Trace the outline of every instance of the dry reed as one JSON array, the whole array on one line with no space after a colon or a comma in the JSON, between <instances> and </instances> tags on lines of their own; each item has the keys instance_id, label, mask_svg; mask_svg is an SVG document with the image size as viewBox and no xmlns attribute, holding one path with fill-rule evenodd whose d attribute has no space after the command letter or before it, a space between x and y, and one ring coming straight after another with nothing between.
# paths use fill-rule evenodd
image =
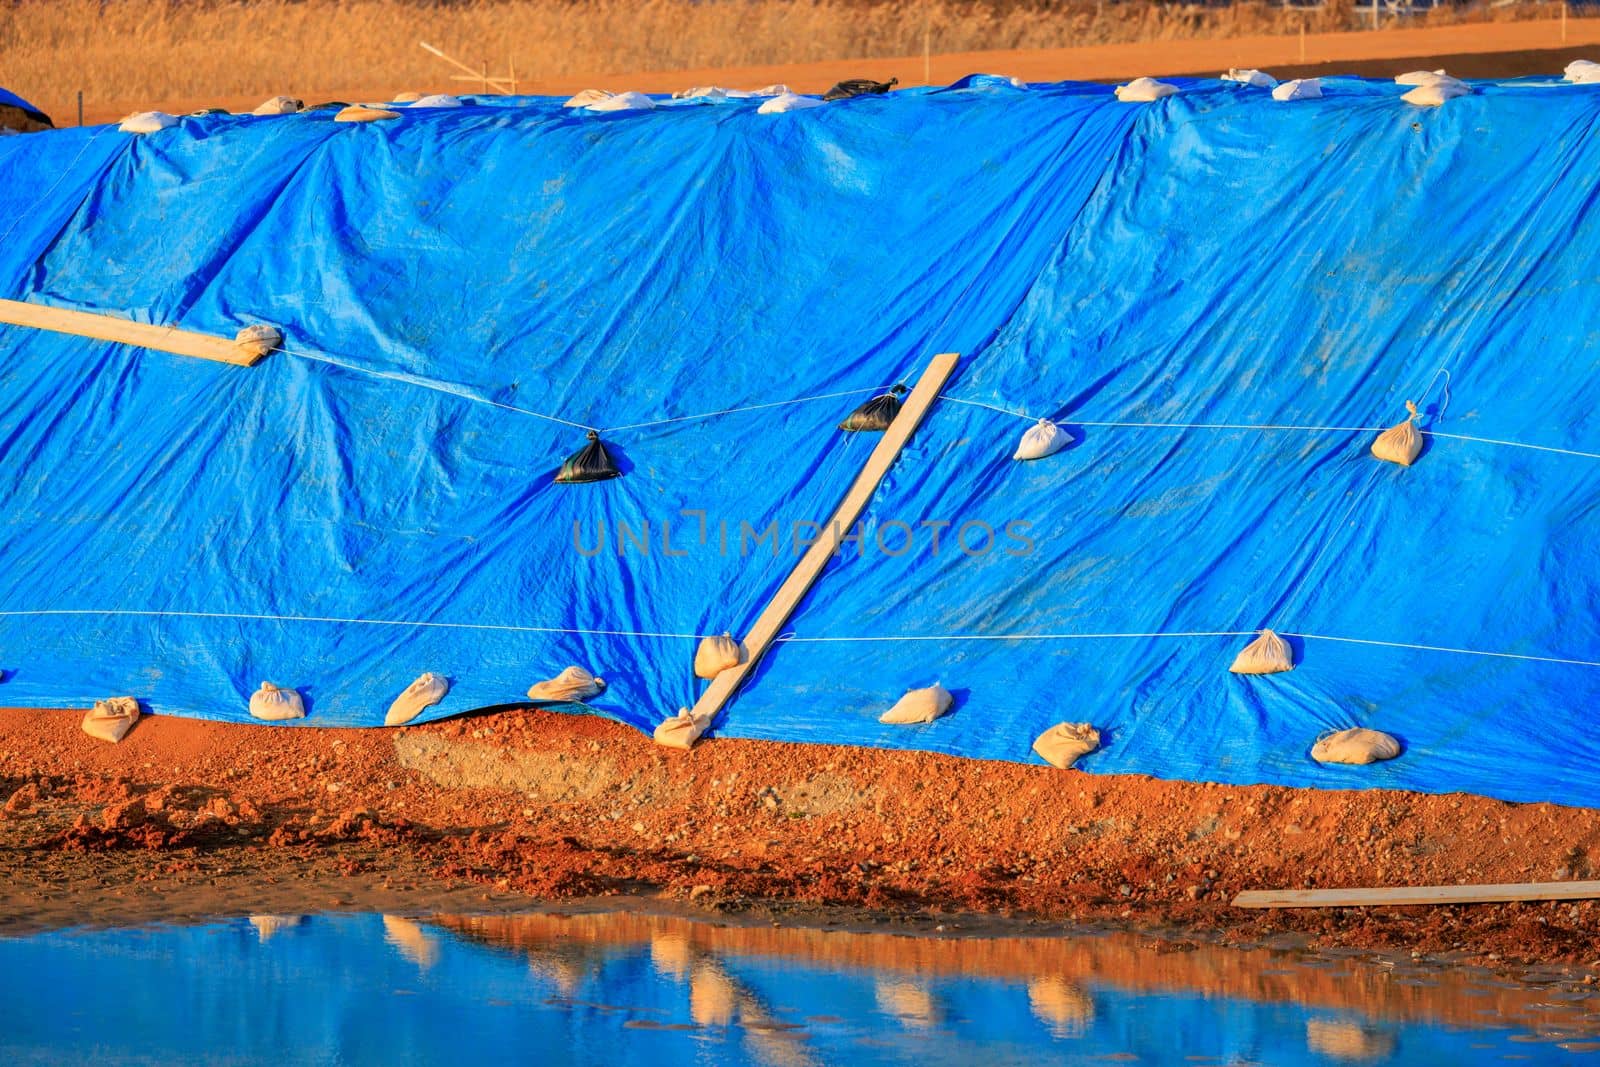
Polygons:
<instances>
[{"instance_id":1,"label":"dry reed","mask_svg":"<svg viewBox=\"0 0 1600 1067\"><path fill-rule=\"evenodd\" d=\"M922 53L925 22L935 52L1062 47L1134 41L1345 29L1352 22L1351 0L1334 0L1309 12L1250 2L1209 8L1139 0L1038 0L1023 4L1000 0L0 0L0 81L64 119L79 88L92 100L126 102L267 95L291 88L298 92L437 84L450 73L416 46L425 39L473 62L486 58L498 74L510 64L532 83L578 74L748 66Z\"/></svg>"}]
</instances>

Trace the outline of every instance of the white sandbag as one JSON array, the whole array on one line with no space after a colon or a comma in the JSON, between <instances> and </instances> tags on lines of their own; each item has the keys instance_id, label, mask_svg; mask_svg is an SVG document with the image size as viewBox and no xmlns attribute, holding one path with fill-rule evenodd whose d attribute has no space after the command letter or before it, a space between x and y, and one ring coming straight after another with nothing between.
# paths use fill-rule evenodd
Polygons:
<instances>
[{"instance_id":1,"label":"white sandbag","mask_svg":"<svg viewBox=\"0 0 1600 1067\"><path fill-rule=\"evenodd\" d=\"M241 355L250 359L259 359L279 347L283 339L281 332L273 326L261 324L244 327L237 332L234 343Z\"/></svg>"},{"instance_id":2,"label":"white sandbag","mask_svg":"<svg viewBox=\"0 0 1600 1067\"><path fill-rule=\"evenodd\" d=\"M303 718L305 713L302 698L294 689L282 688L270 682L263 681L261 687L250 697L249 712L253 717L266 721L280 721Z\"/></svg>"},{"instance_id":3,"label":"white sandbag","mask_svg":"<svg viewBox=\"0 0 1600 1067\"><path fill-rule=\"evenodd\" d=\"M1033 751L1051 765L1061 769L1070 769L1079 758L1098 749L1101 739L1099 731L1088 723L1072 723L1064 722L1053 726L1038 737L1033 744Z\"/></svg>"},{"instance_id":4,"label":"white sandbag","mask_svg":"<svg viewBox=\"0 0 1600 1067\"><path fill-rule=\"evenodd\" d=\"M774 83L753 91L753 95L759 97L778 97L791 93L786 84L780 83Z\"/></svg>"},{"instance_id":5,"label":"white sandbag","mask_svg":"<svg viewBox=\"0 0 1600 1067\"><path fill-rule=\"evenodd\" d=\"M698 1026L708 1028L727 1028L740 1014L740 991L729 978L711 960L701 960L693 969L689 979L689 1011L691 1020ZM753 1057L759 1061L780 1064L795 1064L816 1062L809 1057L784 1050L780 1053ZM740 1021L744 1026L757 1021L756 1012L750 1011ZM752 1048L771 1048L757 1045L752 1040Z\"/></svg>"},{"instance_id":6,"label":"white sandbag","mask_svg":"<svg viewBox=\"0 0 1600 1067\"><path fill-rule=\"evenodd\" d=\"M730 633L725 633L719 636L710 636L703 638L697 649L694 664L694 672L698 678L712 679L725 670L738 665L742 659L742 651L739 643L732 638Z\"/></svg>"},{"instance_id":7,"label":"white sandbag","mask_svg":"<svg viewBox=\"0 0 1600 1067\"><path fill-rule=\"evenodd\" d=\"M121 132L136 134L148 134L157 132L176 126L179 120L173 115L158 111L149 111L133 114L124 119L118 127Z\"/></svg>"},{"instance_id":8,"label":"white sandbag","mask_svg":"<svg viewBox=\"0 0 1600 1067\"><path fill-rule=\"evenodd\" d=\"M334 117L334 121L344 123L363 123L395 119L400 117L398 112L384 108L368 105L357 104L348 106L339 111Z\"/></svg>"},{"instance_id":9,"label":"white sandbag","mask_svg":"<svg viewBox=\"0 0 1600 1067\"><path fill-rule=\"evenodd\" d=\"M1239 652L1229 669L1232 673L1254 675L1285 672L1294 669L1292 650L1286 641L1270 629L1263 629L1260 634Z\"/></svg>"},{"instance_id":10,"label":"white sandbag","mask_svg":"<svg viewBox=\"0 0 1600 1067\"><path fill-rule=\"evenodd\" d=\"M307 921L307 916L299 915L251 915L247 919L257 932L259 942L264 943L279 933L302 925Z\"/></svg>"},{"instance_id":11,"label":"white sandbag","mask_svg":"<svg viewBox=\"0 0 1600 1067\"><path fill-rule=\"evenodd\" d=\"M415 98L407 104L411 108L457 108L463 106L462 102L455 96L448 94L433 94Z\"/></svg>"},{"instance_id":12,"label":"white sandbag","mask_svg":"<svg viewBox=\"0 0 1600 1067\"><path fill-rule=\"evenodd\" d=\"M395 95L390 102L401 104L410 104L422 99L424 94L414 91L407 91Z\"/></svg>"},{"instance_id":13,"label":"white sandbag","mask_svg":"<svg viewBox=\"0 0 1600 1067\"><path fill-rule=\"evenodd\" d=\"M1231 68L1222 76L1222 80L1252 87L1273 89L1279 84L1277 79L1262 71L1254 69Z\"/></svg>"},{"instance_id":14,"label":"white sandbag","mask_svg":"<svg viewBox=\"0 0 1600 1067\"><path fill-rule=\"evenodd\" d=\"M527 692L528 699L537 701L560 702L583 702L600 694L606 687L604 680L593 675L587 669L574 665L566 668L555 677L535 684Z\"/></svg>"},{"instance_id":15,"label":"white sandbag","mask_svg":"<svg viewBox=\"0 0 1600 1067\"><path fill-rule=\"evenodd\" d=\"M410 684L392 703L385 717L385 726L397 726L411 721L424 709L440 702L449 689L447 679L431 672L425 672Z\"/></svg>"},{"instance_id":16,"label":"white sandbag","mask_svg":"<svg viewBox=\"0 0 1600 1067\"><path fill-rule=\"evenodd\" d=\"M1147 77L1140 77L1115 89L1115 95L1118 100L1124 102L1152 102L1175 94L1179 91L1176 86Z\"/></svg>"},{"instance_id":17,"label":"white sandbag","mask_svg":"<svg viewBox=\"0 0 1600 1067\"><path fill-rule=\"evenodd\" d=\"M1444 69L1434 71L1414 71L1397 75L1394 79L1396 84L1408 86L1417 86L1431 84L1441 81L1459 81L1445 73Z\"/></svg>"},{"instance_id":18,"label":"white sandbag","mask_svg":"<svg viewBox=\"0 0 1600 1067\"><path fill-rule=\"evenodd\" d=\"M900 725L928 723L945 714L953 704L953 696L938 682L930 687L910 690L900 698L892 708L880 716L879 723Z\"/></svg>"},{"instance_id":19,"label":"white sandbag","mask_svg":"<svg viewBox=\"0 0 1600 1067\"><path fill-rule=\"evenodd\" d=\"M1406 405L1409 414L1407 420L1380 433L1371 446L1372 454L1379 459L1410 467L1422 450L1422 436L1413 423L1419 413L1415 403L1407 400Z\"/></svg>"},{"instance_id":20,"label":"white sandbag","mask_svg":"<svg viewBox=\"0 0 1600 1067\"><path fill-rule=\"evenodd\" d=\"M585 110L596 112L613 112L631 110L646 110L656 108L656 103L652 98L640 92L630 91L611 95L583 106Z\"/></svg>"},{"instance_id":21,"label":"white sandbag","mask_svg":"<svg viewBox=\"0 0 1600 1067\"><path fill-rule=\"evenodd\" d=\"M1587 84L1600 82L1600 63L1584 59L1577 59L1567 65L1564 72L1564 80L1576 84Z\"/></svg>"},{"instance_id":22,"label":"white sandbag","mask_svg":"<svg viewBox=\"0 0 1600 1067\"><path fill-rule=\"evenodd\" d=\"M1322 94L1319 79L1315 78L1297 79L1282 83L1272 90L1271 96L1275 101L1284 102L1320 98Z\"/></svg>"},{"instance_id":23,"label":"white sandbag","mask_svg":"<svg viewBox=\"0 0 1600 1067\"><path fill-rule=\"evenodd\" d=\"M1327 1060L1349 1063L1393 1062L1397 1044L1395 1032L1388 1028L1342 1019L1314 1018L1306 1022L1306 1043L1308 1048Z\"/></svg>"},{"instance_id":24,"label":"white sandbag","mask_svg":"<svg viewBox=\"0 0 1600 1067\"><path fill-rule=\"evenodd\" d=\"M298 113L303 107L302 101L292 97L279 95L264 101L249 113L256 116L273 116Z\"/></svg>"},{"instance_id":25,"label":"white sandbag","mask_svg":"<svg viewBox=\"0 0 1600 1067\"><path fill-rule=\"evenodd\" d=\"M819 107L823 105L823 101L817 98L785 92L762 103L756 111L760 114L770 114L783 113Z\"/></svg>"},{"instance_id":26,"label":"white sandbag","mask_svg":"<svg viewBox=\"0 0 1600 1067\"><path fill-rule=\"evenodd\" d=\"M673 99L677 100L696 99L704 99L714 101L726 99L733 95L735 98L751 95L746 93L740 93L736 91L730 91L718 86L697 86L673 93Z\"/></svg>"},{"instance_id":27,"label":"white sandbag","mask_svg":"<svg viewBox=\"0 0 1600 1067\"><path fill-rule=\"evenodd\" d=\"M1445 101L1470 94L1471 90L1464 84L1450 79L1417 86L1402 96L1402 101L1415 106L1439 106Z\"/></svg>"},{"instance_id":28,"label":"white sandbag","mask_svg":"<svg viewBox=\"0 0 1600 1067\"><path fill-rule=\"evenodd\" d=\"M82 721L81 728L89 736L114 744L121 741L138 720L140 713L136 700L130 697L115 697L97 701Z\"/></svg>"},{"instance_id":29,"label":"white sandbag","mask_svg":"<svg viewBox=\"0 0 1600 1067\"><path fill-rule=\"evenodd\" d=\"M1071 435L1048 419L1040 419L1036 424L1025 431L1013 456L1013 460L1033 460L1047 457L1058 452L1071 442Z\"/></svg>"},{"instance_id":30,"label":"white sandbag","mask_svg":"<svg viewBox=\"0 0 1600 1067\"><path fill-rule=\"evenodd\" d=\"M563 107L568 108L586 108L593 104L609 98L615 95L608 91L599 89L587 89L579 92L564 102Z\"/></svg>"},{"instance_id":31,"label":"white sandbag","mask_svg":"<svg viewBox=\"0 0 1600 1067\"><path fill-rule=\"evenodd\" d=\"M666 747L686 750L692 747L710 723L694 717L689 708L683 706L677 715L670 717L658 725L653 732L653 741Z\"/></svg>"},{"instance_id":32,"label":"white sandbag","mask_svg":"<svg viewBox=\"0 0 1600 1067\"><path fill-rule=\"evenodd\" d=\"M1396 738L1380 731L1363 728L1352 728L1325 735L1318 739L1311 751L1312 758L1318 762L1354 765L1363 765L1394 758L1400 754L1400 745Z\"/></svg>"}]
</instances>

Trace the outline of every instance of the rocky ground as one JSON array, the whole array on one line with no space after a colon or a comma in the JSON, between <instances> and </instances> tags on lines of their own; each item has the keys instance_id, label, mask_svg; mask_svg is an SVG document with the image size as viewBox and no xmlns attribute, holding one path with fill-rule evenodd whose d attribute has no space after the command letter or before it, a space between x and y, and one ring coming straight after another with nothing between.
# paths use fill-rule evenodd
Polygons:
<instances>
[{"instance_id":1,"label":"rocky ground","mask_svg":"<svg viewBox=\"0 0 1600 1067\"><path fill-rule=\"evenodd\" d=\"M78 730L79 712L0 710L0 930L247 912L339 908L501 911L544 901L640 895L709 911L805 916L844 908L865 924L930 928L980 915L1164 929L1226 942L1295 941L1313 946L1407 950L1464 959L1590 964L1600 958L1600 909L1589 903L1242 912L1229 904L1239 889L1551 880L1594 877L1589 858L1600 839L1600 812L1471 797L1199 785L913 753L713 739L686 753L664 750L631 729L600 718L515 710L396 730L343 730L240 725L147 716L119 746L93 740Z\"/></svg>"}]
</instances>

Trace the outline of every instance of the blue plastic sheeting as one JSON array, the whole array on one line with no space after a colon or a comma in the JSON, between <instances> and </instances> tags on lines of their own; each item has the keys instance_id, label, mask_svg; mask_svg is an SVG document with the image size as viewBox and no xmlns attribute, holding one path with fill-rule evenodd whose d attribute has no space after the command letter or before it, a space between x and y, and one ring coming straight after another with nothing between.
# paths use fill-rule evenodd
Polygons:
<instances>
[{"instance_id":1,"label":"blue plastic sheeting","mask_svg":"<svg viewBox=\"0 0 1600 1067\"><path fill-rule=\"evenodd\" d=\"M0 104L19 108L31 112L41 112L38 108L22 98L0 86Z\"/></svg>"},{"instance_id":2,"label":"blue plastic sheeting","mask_svg":"<svg viewBox=\"0 0 1600 1067\"><path fill-rule=\"evenodd\" d=\"M535 1059L548 1064L963 1064L1104 1063L1109 1058L1161 1064L1212 1062L1318 1066L1351 1056L1388 1064L1499 1063L1504 1054L1552 1049L1556 1037L1483 1013L1482 1026L1466 1027L1422 1019L1377 1018L1280 999L1251 1000L1186 989L1136 990L1096 977L1078 984L1044 973L1042 990L1064 989L1076 1016L1035 1001L1033 977L857 969L831 960L735 951L689 951L694 972L673 972L646 942L603 944L556 940L503 948L432 928L370 916L309 917L262 932L242 919L197 926L53 933L0 941L0 987L8 1007L0 1045L6 1063L459 1063L464 1053L492 1063ZM1317 1028L1331 1026L1357 1037L1355 1047L1318 1042ZM1279 999L1297 987L1280 969L1267 985Z\"/></svg>"},{"instance_id":3,"label":"blue plastic sheeting","mask_svg":"<svg viewBox=\"0 0 1600 1067\"><path fill-rule=\"evenodd\" d=\"M900 747L1027 761L1034 736L1059 720L1094 722L1106 742L1081 768L1229 782L1473 791L1511 799L1600 804L1600 745L1587 721L1600 696L1594 510L1600 475L1590 343L1600 330L1593 186L1600 90L1538 81L1486 84L1436 110L1405 105L1394 84L1325 78L1323 99L1279 105L1263 91L1195 79L1157 105L1121 105L1106 86L973 78L959 88L892 93L771 117L744 100L595 115L529 97L350 126L328 115L199 117L144 138L95 127L0 142L0 295L226 335L259 320L281 326L288 348L250 369L0 326L0 704L66 707L125 692L157 711L245 721L247 696L264 679L302 691L312 725L377 725L392 698L423 670L450 677L451 692L424 719L519 700L529 684L577 662L611 683L596 709L645 729L695 698L695 635L747 629L794 563L806 522L824 523L877 439L834 429L874 389L914 378L940 350L964 354L955 376L871 503L857 543L829 567L715 731L726 736ZM1306 754L1318 733L1356 724L1396 733L1406 752L1381 767L1321 768ZM1404 419L1404 400L1421 401L1426 429L1504 443L1435 436L1409 470L1370 457L1373 429ZM958 695L955 713L925 727L881 727L876 719L906 688L939 680ZM1296 634L1296 671L1245 679L1226 667L1259 626ZM550 474L598 427L626 472L605 484L554 486ZM1048 460L1012 462L1018 437L1036 416L1064 422L1076 443Z\"/></svg>"}]
</instances>

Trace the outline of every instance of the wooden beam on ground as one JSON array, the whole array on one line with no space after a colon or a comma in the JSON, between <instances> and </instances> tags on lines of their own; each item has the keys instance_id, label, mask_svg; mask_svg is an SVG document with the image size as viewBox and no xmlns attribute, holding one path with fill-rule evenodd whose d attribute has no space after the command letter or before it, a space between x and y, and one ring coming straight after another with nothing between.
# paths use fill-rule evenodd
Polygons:
<instances>
[{"instance_id":1,"label":"wooden beam on ground","mask_svg":"<svg viewBox=\"0 0 1600 1067\"><path fill-rule=\"evenodd\" d=\"M1565 881L1567 882L1369 888L1243 891L1234 898L1232 906L1252 909L1281 908L1352 907L1440 905L1559 900L1600 899L1600 881Z\"/></svg>"},{"instance_id":2,"label":"wooden beam on ground","mask_svg":"<svg viewBox=\"0 0 1600 1067\"><path fill-rule=\"evenodd\" d=\"M78 311L0 298L0 323L68 334L147 348L175 354L251 367L262 357L241 352L232 339L165 326L150 325L103 314Z\"/></svg>"},{"instance_id":3,"label":"wooden beam on ground","mask_svg":"<svg viewBox=\"0 0 1600 1067\"><path fill-rule=\"evenodd\" d=\"M788 619L851 529L954 369L959 354L936 354L910 393L823 530L820 539L807 550L744 638L745 657L741 663L718 674L691 710L692 719L703 727L709 726L778 635Z\"/></svg>"}]
</instances>

